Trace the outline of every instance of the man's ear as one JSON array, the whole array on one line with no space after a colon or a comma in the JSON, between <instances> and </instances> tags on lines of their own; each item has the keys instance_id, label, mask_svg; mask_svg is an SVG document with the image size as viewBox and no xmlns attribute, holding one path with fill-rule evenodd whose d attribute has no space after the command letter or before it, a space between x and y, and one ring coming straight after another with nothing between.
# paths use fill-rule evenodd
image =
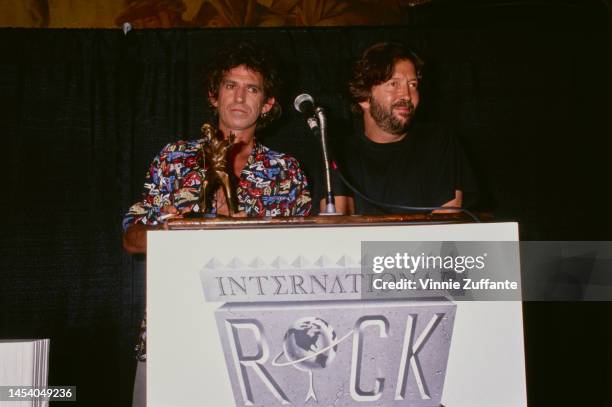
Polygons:
<instances>
[{"instance_id":1,"label":"man's ear","mask_svg":"<svg viewBox=\"0 0 612 407\"><path fill-rule=\"evenodd\" d=\"M208 98L211 105L216 108L218 107L218 103L217 99L213 94L213 93L209 91L208 94Z\"/></svg>"},{"instance_id":2,"label":"man's ear","mask_svg":"<svg viewBox=\"0 0 612 407\"><path fill-rule=\"evenodd\" d=\"M266 113L270 111L274 105L275 103L275 98L273 97L271 97L267 99L262 108L262 113Z\"/></svg>"},{"instance_id":3,"label":"man's ear","mask_svg":"<svg viewBox=\"0 0 612 407\"><path fill-rule=\"evenodd\" d=\"M366 100L358 103L361 108L365 111L369 111L370 107L370 104L368 100Z\"/></svg>"}]
</instances>

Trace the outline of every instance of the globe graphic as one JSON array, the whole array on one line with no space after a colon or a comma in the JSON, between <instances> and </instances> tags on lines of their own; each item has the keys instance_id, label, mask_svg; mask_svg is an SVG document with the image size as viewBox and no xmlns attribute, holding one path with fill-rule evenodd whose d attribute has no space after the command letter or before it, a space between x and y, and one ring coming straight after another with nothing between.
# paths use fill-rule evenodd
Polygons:
<instances>
[{"instance_id":1,"label":"globe graphic","mask_svg":"<svg viewBox=\"0 0 612 407\"><path fill-rule=\"evenodd\" d=\"M316 317L306 317L297 320L290 326L285 335L283 345L285 357L290 361L295 362L291 365L303 371L311 371L315 369L322 369L328 366L333 360L336 354L337 349L336 334L333 329L327 322L320 318Z\"/></svg>"}]
</instances>

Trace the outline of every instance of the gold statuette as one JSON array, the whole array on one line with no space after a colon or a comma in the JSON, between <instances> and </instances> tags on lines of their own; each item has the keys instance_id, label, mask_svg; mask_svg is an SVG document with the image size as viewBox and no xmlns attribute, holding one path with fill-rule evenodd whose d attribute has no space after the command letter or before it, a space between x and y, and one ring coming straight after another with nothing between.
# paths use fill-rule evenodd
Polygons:
<instances>
[{"instance_id":1,"label":"gold statuette","mask_svg":"<svg viewBox=\"0 0 612 407\"><path fill-rule=\"evenodd\" d=\"M203 181L201 187L199 205L201 213L210 213L213 201L216 191L220 188L223 192L227 203L229 216L233 216L238 213L236 194L231 184L231 178L230 176L232 169L228 162L228 157L235 138L234 133L230 133L229 137L225 138L222 133L209 124L205 123L201 129L203 138L205 141L203 145L203 158L205 165L200 166L204 169Z\"/></svg>"}]
</instances>

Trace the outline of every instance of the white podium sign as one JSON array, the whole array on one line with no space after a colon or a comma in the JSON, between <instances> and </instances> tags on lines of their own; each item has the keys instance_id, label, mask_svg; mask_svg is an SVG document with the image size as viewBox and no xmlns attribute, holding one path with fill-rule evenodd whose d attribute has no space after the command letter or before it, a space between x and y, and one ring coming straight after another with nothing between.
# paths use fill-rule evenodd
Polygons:
<instances>
[{"instance_id":1,"label":"white podium sign","mask_svg":"<svg viewBox=\"0 0 612 407\"><path fill-rule=\"evenodd\" d=\"M370 406L526 406L526 393L521 302L481 301L458 301L361 300L350 295L325 301L320 292L356 294L356 286L340 282L334 265L352 266L349 259L360 259L361 241L518 241L517 225L513 223L489 223L485 224L275 228L180 231L155 231L148 234L147 289L147 401L149 407L184 406ZM326 270L326 261L331 261L329 272L323 271L306 283L295 271L290 279L285 273L288 268L317 263L316 267ZM222 299L246 292L251 296L247 303ZM282 302L257 301L257 295L265 296L278 293ZM247 273L269 267L267 276ZM224 278L209 274L222 269Z\"/></svg>"}]
</instances>

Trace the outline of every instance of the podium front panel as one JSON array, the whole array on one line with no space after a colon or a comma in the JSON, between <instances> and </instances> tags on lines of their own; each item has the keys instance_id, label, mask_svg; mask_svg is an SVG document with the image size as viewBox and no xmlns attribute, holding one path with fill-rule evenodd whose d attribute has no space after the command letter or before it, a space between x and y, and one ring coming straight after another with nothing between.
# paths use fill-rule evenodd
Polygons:
<instances>
[{"instance_id":1,"label":"podium front panel","mask_svg":"<svg viewBox=\"0 0 612 407\"><path fill-rule=\"evenodd\" d=\"M430 301L422 302L395 300L382 301L354 299L323 301L318 297L311 301L284 299L277 302L257 301L258 280L239 279L242 270L268 267L272 286L281 292L285 270L301 262L312 263L326 259L332 263L348 259L360 259L361 241L518 241L516 223L486 223L479 224L325 227L158 231L149 233L147 271L147 398L149 407L176 406L381 406L526 406L526 393L521 303L517 301ZM216 290L228 296L249 290L250 300L242 302L222 301L223 296L207 299L201 278L219 267L231 278L231 268L237 270L234 280L211 280L223 285ZM308 292L294 281L284 281L301 293Z\"/></svg>"}]
</instances>

